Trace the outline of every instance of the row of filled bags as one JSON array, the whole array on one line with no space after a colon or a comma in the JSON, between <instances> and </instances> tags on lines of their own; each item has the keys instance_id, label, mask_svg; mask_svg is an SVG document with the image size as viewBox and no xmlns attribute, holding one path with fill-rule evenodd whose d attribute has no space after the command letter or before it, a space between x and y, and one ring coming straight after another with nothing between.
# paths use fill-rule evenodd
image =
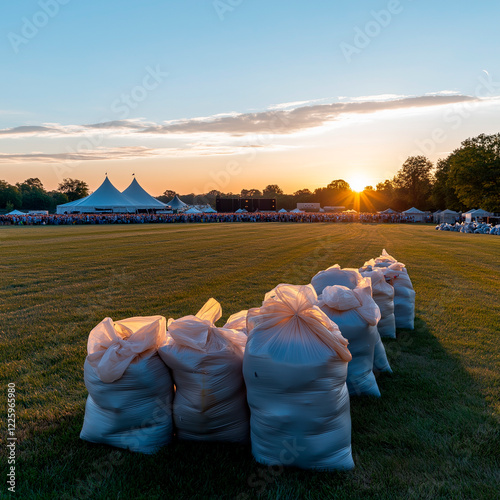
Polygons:
<instances>
[{"instance_id":1,"label":"row of filled bags","mask_svg":"<svg viewBox=\"0 0 500 500\"><path fill-rule=\"evenodd\" d=\"M262 306L233 314L222 328L214 325L222 316L221 305L211 298L197 314L167 321L163 316L138 317L117 321L106 318L90 332L83 377L88 393L81 439L145 453L153 453L170 442L175 433L179 439L206 441L251 442L253 455L258 462L327 470L352 468L350 404L349 395L380 395L374 373L391 371L380 336L395 337L396 327L413 328L415 295L405 267L385 252L381 256L366 263L360 270L342 269L337 265L318 273L308 285L279 285L265 295Z\"/></svg>"}]
</instances>

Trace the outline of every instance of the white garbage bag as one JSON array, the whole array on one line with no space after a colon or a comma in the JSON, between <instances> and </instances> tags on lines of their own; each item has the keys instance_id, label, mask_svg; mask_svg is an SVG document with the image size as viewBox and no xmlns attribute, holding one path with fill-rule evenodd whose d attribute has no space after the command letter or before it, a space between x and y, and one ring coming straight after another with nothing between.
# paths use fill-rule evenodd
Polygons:
<instances>
[{"instance_id":1,"label":"white garbage bag","mask_svg":"<svg viewBox=\"0 0 500 500\"><path fill-rule=\"evenodd\" d=\"M386 279L393 287L395 292L394 303L394 311L396 323L396 327L413 330L414 328L415 306L415 295L416 295L404 264L398 262L389 266L384 272Z\"/></svg>"},{"instance_id":2,"label":"white garbage bag","mask_svg":"<svg viewBox=\"0 0 500 500\"><path fill-rule=\"evenodd\" d=\"M366 261L363 270L370 266L383 268L386 279L394 288L395 293L394 300L394 310L396 327L414 330L415 302L415 293L407 270L405 264L399 262L393 257L388 254L384 248L380 257Z\"/></svg>"},{"instance_id":3,"label":"white garbage bag","mask_svg":"<svg viewBox=\"0 0 500 500\"><path fill-rule=\"evenodd\" d=\"M270 465L291 465L302 468L323 469L351 469L354 465L351 452L351 433L350 404L346 381L348 362L351 358L347 343L334 323L316 306L317 296L311 286L282 285L274 290L275 295L266 299L262 307L249 310L247 318L249 333L244 357L243 372L247 388L247 396L251 411L251 430L252 452L258 462Z\"/></svg>"},{"instance_id":4,"label":"white garbage bag","mask_svg":"<svg viewBox=\"0 0 500 500\"><path fill-rule=\"evenodd\" d=\"M171 441L173 434L172 411L173 383L167 368L157 354L158 346L165 341L166 329L166 319L160 315L150 317L136 317L114 322L110 318L106 318L90 332L88 343L88 354L84 367L84 379L89 395L87 400L83 427L80 435L81 439L96 443L102 443L143 453L153 453Z\"/></svg>"},{"instance_id":5,"label":"white garbage bag","mask_svg":"<svg viewBox=\"0 0 500 500\"><path fill-rule=\"evenodd\" d=\"M247 335L247 330L246 321L248 310L243 310L230 316L223 328L235 330L240 331Z\"/></svg>"},{"instance_id":6,"label":"white garbage bag","mask_svg":"<svg viewBox=\"0 0 500 500\"><path fill-rule=\"evenodd\" d=\"M337 264L325 270L319 272L312 278L311 283L315 290L317 295L321 295L323 291L327 286L340 285L353 289L358 285L362 278L357 269L351 269L347 268L343 269Z\"/></svg>"},{"instance_id":7,"label":"white garbage bag","mask_svg":"<svg viewBox=\"0 0 500 500\"><path fill-rule=\"evenodd\" d=\"M246 392L242 372L243 355L247 338L245 334L240 331L217 327L213 324L222 316L220 304L212 297L195 316L186 316L176 320L169 320L166 343L159 348L159 354L167 366L171 369L176 389L173 409L174 421L178 437L187 440L245 442L249 439L249 410L246 400Z\"/></svg>"},{"instance_id":8,"label":"white garbage bag","mask_svg":"<svg viewBox=\"0 0 500 500\"><path fill-rule=\"evenodd\" d=\"M365 266L379 267L384 268L388 267L392 264L396 263L398 259L396 259L389 254L388 253L385 249L383 249L381 255L378 257L365 262Z\"/></svg>"},{"instance_id":9,"label":"white garbage bag","mask_svg":"<svg viewBox=\"0 0 500 500\"><path fill-rule=\"evenodd\" d=\"M372 270L362 270L365 268L361 268L360 273L363 277L367 277L371 279L373 299L379 307L381 314L381 318L377 326L377 328L381 337L396 338L396 324L394 312L394 289L386 280L383 270L379 268L369 268Z\"/></svg>"},{"instance_id":10,"label":"white garbage bag","mask_svg":"<svg viewBox=\"0 0 500 500\"><path fill-rule=\"evenodd\" d=\"M329 286L324 289L318 301L318 305L333 322L337 324L342 334L349 342L349 349L353 358L348 367L347 384L350 395L369 395L380 397L380 393L373 370L374 366L374 353L375 345L378 339L377 324L380 317L380 310L371 297L369 279L367 279L353 290L345 286L339 285Z\"/></svg>"},{"instance_id":11,"label":"white garbage bag","mask_svg":"<svg viewBox=\"0 0 500 500\"><path fill-rule=\"evenodd\" d=\"M337 285L346 287L352 290L359 286L365 286L365 280L357 269L351 269L349 268L343 269L338 265L334 265L326 270L318 272L312 279L311 283L315 289L318 295L321 295L325 287ZM392 372L386 356L385 348L381 340L380 334L377 329L374 351L373 367L376 372ZM342 334L344 334L341 326L339 324Z\"/></svg>"}]
</instances>

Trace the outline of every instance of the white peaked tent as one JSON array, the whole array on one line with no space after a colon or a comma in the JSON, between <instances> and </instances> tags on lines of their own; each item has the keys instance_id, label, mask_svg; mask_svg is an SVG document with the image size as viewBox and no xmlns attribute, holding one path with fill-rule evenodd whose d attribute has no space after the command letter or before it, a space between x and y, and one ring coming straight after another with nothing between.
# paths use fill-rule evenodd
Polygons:
<instances>
[{"instance_id":1,"label":"white peaked tent","mask_svg":"<svg viewBox=\"0 0 500 500\"><path fill-rule=\"evenodd\" d=\"M297 208L292 210L291 209L290 213L306 213L301 210Z\"/></svg>"},{"instance_id":2,"label":"white peaked tent","mask_svg":"<svg viewBox=\"0 0 500 500\"><path fill-rule=\"evenodd\" d=\"M210 206L207 206L202 208L202 212L207 213L217 213L217 211Z\"/></svg>"},{"instance_id":3,"label":"white peaked tent","mask_svg":"<svg viewBox=\"0 0 500 500\"><path fill-rule=\"evenodd\" d=\"M459 217L459 216L458 212L447 209L439 213L439 221L442 223L446 223L453 224L458 221Z\"/></svg>"},{"instance_id":4,"label":"white peaked tent","mask_svg":"<svg viewBox=\"0 0 500 500\"><path fill-rule=\"evenodd\" d=\"M105 212L120 213L135 213L136 209L134 202L129 199L116 188L109 180L107 176L100 187L90 195L74 202L57 206L57 213L101 213Z\"/></svg>"},{"instance_id":5,"label":"white peaked tent","mask_svg":"<svg viewBox=\"0 0 500 500\"><path fill-rule=\"evenodd\" d=\"M421 211L418 209L414 207L411 208L403 212L401 212L405 215L412 217L415 222L423 222L425 219L425 212Z\"/></svg>"},{"instance_id":6,"label":"white peaked tent","mask_svg":"<svg viewBox=\"0 0 500 500\"><path fill-rule=\"evenodd\" d=\"M245 209L241 209L241 208L235 211L237 212L234 213L247 213L247 210Z\"/></svg>"},{"instance_id":7,"label":"white peaked tent","mask_svg":"<svg viewBox=\"0 0 500 500\"><path fill-rule=\"evenodd\" d=\"M380 214L394 214L399 213L394 210L390 208L388 208L385 210L380 212Z\"/></svg>"},{"instance_id":8,"label":"white peaked tent","mask_svg":"<svg viewBox=\"0 0 500 500\"><path fill-rule=\"evenodd\" d=\"M72 207L87 199L90 195L87 196L78 200L74 200L70 202L63 204L57 206L56 214L60 214L69 213L73 212L73 208Z\"/></svg>"},{"instance_id":9,"label":"white peaked tent","mask_svg":"<svg viewBox=\"0 0 500 500\"><path fill-rule=\"evenodd\" d=\"M192 207L187 210L183 212L186 214L199 214L204 213L194 207Z\"/></svg>"},{"instance_id":10,"label":"white peaked tent","mask_svg":"<svg viewBox=\"0 0 500 500\"><path fill-rule=\"evenodd\" d=\"M287 213L287 210L283 208L279 210L279 213Z\"/></svg>"},{"instance_id":11,"label":"white peaked tent","mask_svg":"<svg viewBox=\"0 0 500 500\"><path fill-rule=\"evenodd\" d=\"M16 209L12 211L5 215L26 215L26 213L24 212L22 212Z\"/></svg>"},{"instance_id":12,"label":"white peaked tent","mask_svg":"<svg viewBox=\"0 0 500 500\"><path fill-rule=\"evenodd\" d=\"M173 199L165 204L173 210L180 211L184 210L189 206L181 200L180 199L176 194Z\"/></svg>"},{"instance_id":13,"label":"white peaked tent","mask_svg":"<svg viewBox=\"0 0 500 500\"><path fill-rule=\"evenodd\" d=\"M131 184L121 193L133 203L134 203L136 210L161 210L165 209L166 205L152 196L143 189L138 182L136 178L134 178Z\"/></svg>"},{"instance_id":14,"label":"white peaked tent","mask_svg":"<svg viewBox=\"0 0 500 500\"><path fill-rule=\"evenodd\" d=\"M465 214L466 218L466 222L468 222L477 221L479 218L484 219L491 216L491 213L488 212L482 209L477 209L479 210L472 210L468 212Z\"/></svg>"},{"instance_id":15,"label":"white peaked tent","mask_svg":"<svg viewBox=\"0 0 500 500\"><path fill-rule=\"evenodd\" d=\"M442 211L441 210L437 210L432 214L433 216L433 222L435 223L439 223L440 221L440 215Z\"/></svg>"}]
</instances>

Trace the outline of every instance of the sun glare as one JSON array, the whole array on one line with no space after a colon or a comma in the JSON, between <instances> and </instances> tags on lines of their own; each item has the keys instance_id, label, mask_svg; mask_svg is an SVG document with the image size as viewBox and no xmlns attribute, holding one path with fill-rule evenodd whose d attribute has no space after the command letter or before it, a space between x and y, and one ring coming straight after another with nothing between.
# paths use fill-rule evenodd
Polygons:
<instances>
[{"instance_id":1,"label":"sun glare","mask_svg":"<svg viewBox=\"0 0 500 500\"><path fill-rule=\"evenodd\" d=\"M367 185L369 185L369 183L368 179L364 176L360 174L357 174L347 179L347 181L349 184L352 190L356 192L362 192Z\"/></svg>"}]
</instances>

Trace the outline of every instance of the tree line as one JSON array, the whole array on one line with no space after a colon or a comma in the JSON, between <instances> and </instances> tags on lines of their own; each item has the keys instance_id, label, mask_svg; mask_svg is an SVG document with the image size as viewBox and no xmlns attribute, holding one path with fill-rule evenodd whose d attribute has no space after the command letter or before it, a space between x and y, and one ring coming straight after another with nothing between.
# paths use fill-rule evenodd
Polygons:
<instances>
[{"instance_id":1,"label":"tree line","mask_svg":"<svg viewBox=\"0 0 500 500\"><path fill-rule=\"evenodd\" d=\"M390 208L400 211L414 206L422 210L452 209L458 211L480 208L493 212L500 212L500 134L490 135L481 135L466 140L446 158L438 160L435 165L423 155L409 157L393 178L372 186L368 186L360 193L355 193L346 181L341 179L334 180L326 186L317 188L313 191L306 188L287 195L277 184L271 184L262 189L243 189L238 193L225 193L215 190L202 194L191 193L178 196L189 205L215 204L216 197L277 198L277 208L294 209L298 203L319 203L323 206L342 206L364 212L373 212ZM38 178L31 178L14 186L0 179L0 207L8 211L15 209L26 210L40 209L54 211L57 205L80 199L89 194L88 184L78 179L65 179L59 185L57 190L47 192ZM170 201L177 193L171 190L166 190L158 199L164 202Z\"/></svg>"},{"instance_id":2,"label":"tree line","mask_svg":"<svg viewBox=\"0 0 500 500\"><path fill-rule=\"evenodd\" d=\"M447 209L462 211L474 208L481 208L493 212L500 212L500 134L482 135L465 140L458 148L445 158L437 161L436 166L424 155L408 157L394 177L374 186L368 186L360 193L355 193L344 179L334 180L326 186L317 188L313 191L305 188L286 195L276 183L266 186L262 191L256 188L242 189L240 193L225 193L214 190L204 194L179 195L181 200L189 204L209 204L213 206L217 197L230 197L277 198L277 208L294 209L297 203L319 203L323 206L342 206L364 212L373 212L390 208L401 211L414 207L424 211L431 211ZM167 203L176 193L168 189L159 199Z\"/></svg>"}]
</instances>

